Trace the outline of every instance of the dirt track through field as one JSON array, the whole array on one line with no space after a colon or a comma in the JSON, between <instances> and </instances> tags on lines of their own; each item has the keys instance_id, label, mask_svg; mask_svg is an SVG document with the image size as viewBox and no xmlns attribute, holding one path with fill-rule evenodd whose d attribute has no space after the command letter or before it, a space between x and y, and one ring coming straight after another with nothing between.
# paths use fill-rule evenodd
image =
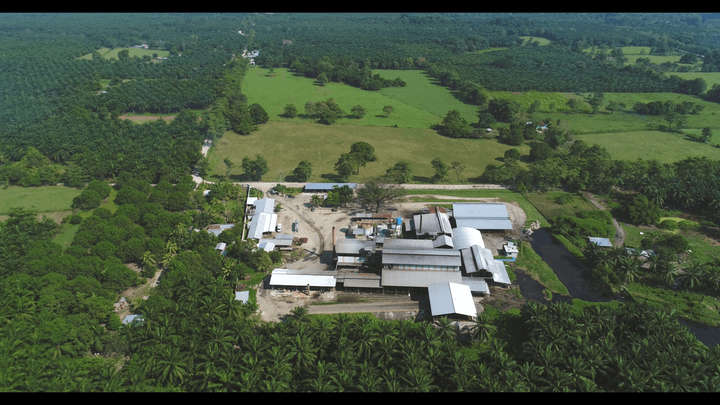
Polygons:
<instances>
[{"instance_id":1,"label":"dirt track through field","mask_svg":"<svg viewBox=\"0 0 720 405\"><path fill-rule=\"evenodd\" d=\"M615 247L619 247L623 246L625 238L624 231L617 221L613 217L612 220L613 224L616 230L615 241ZM587 192L582 192L588 199L591 203L601 210L606 210L591 194Z\"/></svg>"}]
</instances>

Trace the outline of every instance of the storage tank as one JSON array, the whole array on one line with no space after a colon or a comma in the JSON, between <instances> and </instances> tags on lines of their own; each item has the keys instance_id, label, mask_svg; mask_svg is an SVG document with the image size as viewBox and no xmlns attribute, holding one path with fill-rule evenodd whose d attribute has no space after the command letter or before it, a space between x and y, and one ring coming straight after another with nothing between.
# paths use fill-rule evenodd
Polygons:
<instances>
[{"instance_id":1,"label":"storage tank","mask_svg":"<svg viewBox=\"0 0 720 405\"><path fill-rule=\"evenodd\" d=\"M401 217L397 217L396 219L396 223L397 225L401 225L402 223L402 219Z\"/></svg>"}]
</instances>

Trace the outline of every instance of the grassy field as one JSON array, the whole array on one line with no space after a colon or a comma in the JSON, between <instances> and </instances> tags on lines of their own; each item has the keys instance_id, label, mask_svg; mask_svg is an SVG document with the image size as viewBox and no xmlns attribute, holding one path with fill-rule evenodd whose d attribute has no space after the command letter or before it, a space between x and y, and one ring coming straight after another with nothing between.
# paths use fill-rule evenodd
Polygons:
<instances>
[{"instance_id":1,"label":"grassy field","mask_svg":"<svg viewBox=\"0 0 720 405\"><path fill-rule=\"evenodd\" d=\"M637 283L632 283L628 286L628 290L636 301L646 303L654 307L666 309L674 308L678 313L678 315L688 319L708 325L715 326L720 322L720 302L711 296L705 296L701 303L704 294L695 292L681 291L674 291L662 288L647 283L639 282Z\"/></svg>"},{"instance_id":2,"label":"grassy field","mask_svg":"<svg viewBox=\"0 0 720 405\"><path fill-rule=\"evenodd\" d=\"M666 75L674 75L686 80L692 80L698 78L702 78L706 82L708 90L712 88L714 84L720 85L720 72L671 72Z\"/></svg>"},{"instance_id":3,"label":"grassy field","mask_svg":"<svg viewBox=\"0 0 720 405\"><path fill-rule=\"evenodd\" d=\"M292 122L314 122L314 120L304 117L304 104L309 101L316 102L333 98L348 115L352 106L361 105L369 112L361 119L346 117L341 118L333 125L376 126L397 126L403 128L427 128L440 123L449 110L458 109L466 120L472 123L477 122L477 107L467 105L456 99L448 89L432 84L432 79L426 76L420 71L376 70L372 73L379 73L382 77L392 79L399 77L407 82L407 86L402 88L389 88L378 91L366 91L340 83L329 83L325 86L318 86L313 79L294 75L286 69L275 69L275 77L268 77L266 69L258 67L249 70L244 79L242 92L248 96L249 103L259 103L267 112L271 121ZM282 117L284 107L288 104L293 104L298 108L299 116L293 119ZM381 110L387 105L393 106L394 111L388 118Z\"/></svg>"},{"instance_id":4,"label":"grassy field","mask_svg":"<svg viewBox=\"0 0 720 405\"><path fill-rule=\"evenodd\" d=\"M538 42L539 45L547 45L553 42L545 38L540 37L526 36L522 36L519 38L521 38L525 41L524 43L526 44L530 42L534 41Z\"/></svg>"},{"instance_id":5,"label":"grassy field","mask_svg":"<svg viewBox=\"0 0 720 405\"><path fill-rule=\"evenodd\" d=\"M17 207L33 210L39 213L70 210L73 199L81 193L81 190L62 186L53 186L31 187L10 186L6 189L0 189L0 214L6 214L10 208Z\"/></svg>"},{"instance_id":6,"label":"grassy field","mask_svg":"<svg viewBox=\"0 0 720 405\"><path fill-rule=\"evenodd\" d=\"M570 98L578 98L568 93L548 92L536 92L538 91L522 92L492 91L489 94L496 99L506 99L513 100L519 103L523 110L527 110L535 100L540 101L540 111L550 111L550 103L555 103L557 111L570 111L569 107L567 107L567 103Z\"/></svg>"},{"instance_id":7,"label":"grassy field","mask_svg":"<svg viewBox=\"0 0 720 405\"><path fill-rule=\"evenodd\" d=\"M118 59L118 54L121 50L128 49L130 57L137 57L141 58L145 55L152 57L153 53L157 53L159 57L169 57L169 51L163 50L159 50L136 48L118 48L112 49L103 47L98 50L98 53L106 59ZM79 58L80 59L92 59L92 52Z\"/></svg>"},{"instance_id":8,"label":"grassy field","mask_svg":"<svg viewBox=\"0 0 720 405\"><path fill-rule=\"evenodd\" d=\"M531 203L547 218L553 218L559 215L573 216L582 211L593 210L598 210L595 206L578 195L561 191L549 191L547 192L530 192L525 194L525 198ZM570 201L564 204L557 204L556 199L563 195L569 195Z\"/></svg>"},{"instance_id":9,"label":"grassy field","mask_svg":"<svg viewBox=\"0 0 720 405\"><path fill-rule=\"evenodd\" d=\"M431 129L397 128L344 125L326 125L303 122L270 122L260 126L260 130L247 136L239 136L228 130L210 151L211 174L223 175L225 171L224 159L228 158L236 164L230 175L240 181L242 159L246 156L253 157L259 153L267 159L270 171L263 177L263 181L278 181L291 174L301 160L308 160L313 166L313 174L309 181L320 181L336 174L334 165L342 153L348 153L353 143L364 141L375 147L377 160L360 169L360 174L351 176L350 181L354 182L382 175L389 167L402 160L410 162L415 182L428 182L435 172L430 163L435 158L440 158L448 163L458 161L466 165L464 176L471 180L481 175L488 163L500 163L496 158L501 158L510 146L500 144L493 140L452 139L441 136Z\"/></svg>"},{"instance_id":10,"label":"grassy field","mask_svg":"<svg viewBox=\"0 0 720 405\"><path fill-rule=\"evenodd\" d=\"M598 134L576 135L574 139L579 139L591 144L597 144L606 148L614 160L635 160L639 158L647 160L655 159L662 163L670 163L682 160L688 157L697 156L704 156L716 160L720 159L720 150L711 146L683 139L680 135L666 132L654 131L637 131L633 132L625 132Z\"/></svg>"}]
</instances>

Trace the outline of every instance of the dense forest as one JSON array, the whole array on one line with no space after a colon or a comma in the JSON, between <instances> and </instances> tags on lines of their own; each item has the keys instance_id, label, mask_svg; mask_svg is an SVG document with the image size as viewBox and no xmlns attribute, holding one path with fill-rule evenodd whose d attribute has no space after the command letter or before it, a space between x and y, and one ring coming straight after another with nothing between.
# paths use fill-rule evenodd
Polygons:
<instances>
[{"instance_id":1,"label":"dense forest","mask_svg":"<svg viewBox=\"0 0 720 405\"><path fill-rule=\"evenodd\" d=\"M371 74L371 69L421 69L458 92L465 101L501 115L504 105L488 103L487 90L601 92L674 92L698 95L705 91L696 82L663 76L650 67L630 67L581 51L588 46L650 46L654 54L681 51L701 55L704 71L720 70L720 20L697 14L416 14L0 14L0 183L28 187L61 183L84 190L73 202L74 213L63 220L79 226L67 249L52 241L59 231L58 223L25 210L13 210L0 225L0 391L55 392L243 391L294 392L623 391L720 391L720 346L709 348L698 342L672 311L660 311L632 302L592 305L580 310L565 304L545 305L529 302L520 310L501 312L488 305L468 335L459 335L450 321L381 321L369 316L311 316L297 307L285 323L258 322L255 304L241 304L232 294L239 279L265 272L281 259L239 239L236 228L216 235L196 231L215 221L244 216L244 210L219 213L220 200L244 201L238 187L222 182L211 186L211 199L196 190L190 172L208 166L200 152L203 139L216 139L229 129L246 136L267 120L267 113L242 92L242 80L249 68L242 51L260 49L256 63L266 67L284 67L310 78L341 82L369 91L405 83ZM541 136L516 126L503 133L500 141L532 145L527 170L511 157L484 170L483 181L513 185L518 191L557 188L606 192L616 187L638 192L650 203L694 211L720 223L720 163L706 159L687 159L673 164L614 160L603 148L574 141L560 123L548 118L549 129ZM150 280L162 268L162 281L147 298L132 305L137 321L124 326L113 306L122 291ZM129 57L127 52L108 59L98 50L141 45L170 54L167 58ZM173 114L174 120L137 124L119 117L131 113ZM526 45L521 36L539 36L556 42L548 46ZM234 243L223 256L216 253L217 242ZM720 86L707 91L708 100L719 101ZM99 206L113 193L115 211ZM643 104L636 108L670 108ZM600 276L621 278L620 272Z\"/></svg>"}]
</instances>

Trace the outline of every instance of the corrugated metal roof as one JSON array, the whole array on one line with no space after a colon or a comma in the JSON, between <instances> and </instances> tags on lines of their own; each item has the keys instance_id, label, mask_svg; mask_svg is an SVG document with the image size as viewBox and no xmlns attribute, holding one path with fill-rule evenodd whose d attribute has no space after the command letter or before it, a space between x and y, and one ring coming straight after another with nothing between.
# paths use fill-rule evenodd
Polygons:
<instances>
[{"instance_id":1,"label":"corrugated metal roof","mask_svg":"<svg viewBox=\"0 0 720 405\"><path fill-rule=\"evenodd\" d=\"M433 240L411 239L386 239L383 245L383 249L393 248L398 249L433 249Z\"/></svg>"},{"instance_id":2,"label":"corrugated metal roof","mask_svg":"<svg viewBox=\"0 0 720 405\"><path fill-rule=\"evenodd\" d=\"M436 213L422 214L417 214L413 216L414 225L418 235L431 235L448 234L452 235L452 231L448 215L444 213L434 212Z\"/></svg>"},{"instance_id":3,"label":"corrugated metal roof","mask_svg":"<svg viewBox=\"0 0 720 405\"><path fill-rule=\"evenodd\" d=\"M462 277L462 283L470 287L471 292L481 292L486 294L490 293L489 287L485 279L476 277Z\"/></svg>"},{"instance_id":4,"label":"corrugated metal roof","mask_svg":"<svg viewBox=\"0 0 720 405\"><path fill-rule=\"evenodd\" d=\"M496 260L497 266L495 271L493 271L493 282L509 285L511 284L511 282L504 263L503 261Z\"/></svg>"},{"instance_id":5,"label":"corrugated metal roof","mask_svg":"<svg viewBox=\"0 0 720 405\"><path fill-rule=\"evenodd\" d=\"M455 217L482 218L509 218L507 207L502 203L453 203L453 214Z\"/></svg>"},{"instance_id":6,"label":"corrugated metal roof","mask_svg":"<svg viewBox=\"0 0 720 405\"><path fill-rule=\"evenodd\" d=\"M463 217L461 218L455 217L457 227L468 227L477 229L488 230L513 230L512 222L508 219L487 219L469 218Z\"/></svg>"},{"instance_id":7,"label":"corrugated metal roof","mask_svg":"<svg viewBox=\"0 0 720 405\"><path fill-rule=\"evenodd\" d=\"M143 315L128 315L122 320L122 324L129 324L133 322L133 321L140 322L144 320L145 319L141 316Z\"/></svg>"},{"instance_id":8,"label":"corrugated metal roof","mask_svg":"<svg viewBox=\"0 0 720 405\"><path fill-rule=\"evenodd\" d=\"M259 199L256 197L248 197L246 203L246 205L254 205L254 203Z\"/></svg>"},{"instance_id":9,"label":"corrugated metal roof","mask_svg":"<svg viewBox=\"0 0 720 405\"><path fill-rule=\"evenodd\" d=\"M447 235L439 235L433 242L433 247L435 248L448 247L453 248L454 246L453 238Z\"/></svg>"},{"instance_id":10,"label":"corrugated metal roof","mask_svg":"<svg viewBox=\"0 0 720 405\"><path fill-rule=\"evenodd\" d=\"M612 243L609 238L592 237L588 237L589 241L601 247L613 247Z\"/></svg>"},{"instance_id":11,"label":"corrugated metal roof","mask_svg":"<svg viewBox=\"0 0 720 405\"><path fill-rule=\"evenodd\" d=\"M208 226L208 232L215 235L215 236L219 236L224 230L233 228L236 224L212 224Z\"/></svg>"},{"instance_id":12,"label":"corrugated metal roof","mask_svg":"<svg viewBox=\"0 0 720 405\"><path fill-rule=\"evenodd\" d=\"M345 185L349 186L352 190L357 188L357 183L307 183L304 188L305 190L310 191L316 191L333 190L333 187L336 186L340 188Z\"/></svg>"},{"instance_id":13,"label":"corrugated metal roof","mask_svg":"<svg viewBox=\"0 0 720 405\"><path fill-rule=\"evenodd\" d=\"M493 257L492 252L488 249L482 248L476 245L472 245L470 248L461 250L462 258L466 273L473 273L482 270L493 272L497 266L496 261Z\"/></svg>"},{"instance_id":14,"label":"corrugated metal roof","mask_svg":"<svg viewBox=\"0 0 720 405\"><path fill-rule=\"evenodd\" d=\"M287 239L292 240L294 239L294 236L290 234L277 234L275 238L275 239L279 240L283 240Z\"/></svg>"},{"instance_id":15,"label":"corrugated metal roof","mask_svg":"<svg viewBox=\"0 0 720 405\"><path fill-rule=\"evenodd\" d=\"M224 243L221 242L216 245L215 249L218 250L224 251L227 245L228 244Z\"/></svg>"},{"instance_id":16,"label":"corrugated metal roof","mask_svg":"<svg viewBox=\"0 0 720 405\"><path fill-rule=\"evenodd\" d=\"M316 271L314 274L310 273L302 273L290 271L286 269L277 269L272 272L269 284L277 286L307 286L308 284L312 287L335 287L336 283L335 272L326 272L328 275L318 275Z\"/></svg>"},{"instance_id":17,"label":"corrugated metal roof","mask_svg":"<svg viewBox=\"0 0 720 405\"><path fill-rule=\"evenodd\" d=\"M446 282L452 282L461 283L462 279L461 273L457 271L443 271L421 270L383 270L382 275L382 286L414 287L428 287L429 285Z\"/></svg>"},{"instance_id":18,"label":"corrugated metal roof","mask_svg":"<svg viewBox=\"0 0 720 405\"><path fill-rule=\"evenodd\" d=\"M275 203L275 199L263 198L254 202L255 210L255 215L261 213L265 213L272 214L274 211Z\"/></svg>"},{"instance_id":19,"label":"corrugated metal roof","mask_svg":"<svg viewBox=\"0 0 720 405\"><path fill-rule=\"evenodd\" d=\"M469 246L477 245L485 249L485 247L481 232L474 228L466 227L459 227L454 229L453 230L453 241L455 249L465 249L471 247Z\"/></svg>"},{"instance_id":20,"label":"corrugated metal roof","mask_svg":"<svg viewBox=\"0 0 720 405\"><path fill-rule=\"evenodd\" d=\"M380 285L380 280L364 279L348 279L346 278L344 284L343 282L344 287L367 288L382 288Z\"/></svg>"},{"instance_id":21,"label":"corrugated metal roof","mask_svg":"<svg viewBox=\"0 0 720 405\"><path fill-rule=\"evenodd\" d=\"M263 250L267 252L273 251L275 247L276 246L274 242L267 240L263 240L265 241L261 241L258 245L258 248Z\"/></svg>"},{"instance_id":22,"label":"corrugated metal roof","mask_svg":"<svg viewBox=\"0 0 720 405\"><path fill-rule=\"evenodd\" d=\"M235 293L235 300L238 300L244 303L248 302L249 298L249 291L241 291Z\"/></svg>"},{"instance_id":23,"label":"corrugated metal roof","mask_svg":"<svg viewBox=\"0 0 720 405\"><path fill-rule=\"evenodd\" d=\"M336 254L341 255L359 255L361 250L369 251L373 251L375 247L375 241L368 241L352 239L341 239L336 242L335 249Z\"/></svg>"},{"instance_id":24,"label":"corrugated metal roof","mask_svg":"<svg viewBox=\"0 0 720 405\"><path fill-rule=\"evenodd\" d=\"M432 316L437 316L451 314L457 314L476 317L477 313L471 292L470 287L461 283L446 282L428 286L428 291L430 302Z\"/></svg>"},{"instance_id":25,"label":"corrugated metal roof","mask_svg":"<svg viewBox=\"0 0 720 405\"><path fill-rule=\"evenodd\" d=\"M248 238L255 239L261 239L263 233L270 232L274 230L277 218L277 214L261 213L253 216L250 225L248 236Z\"/></svg>"}]
</instances>

